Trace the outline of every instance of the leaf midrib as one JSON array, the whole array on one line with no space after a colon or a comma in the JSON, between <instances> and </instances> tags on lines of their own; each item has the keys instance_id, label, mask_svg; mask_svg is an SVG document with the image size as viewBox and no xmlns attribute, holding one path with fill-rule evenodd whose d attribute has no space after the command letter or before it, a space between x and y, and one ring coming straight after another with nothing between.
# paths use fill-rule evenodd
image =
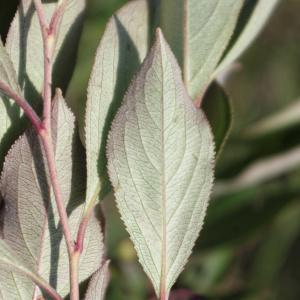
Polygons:
<instances>
[{"instance_id":1,"label":"leaf midrib","mask_svg":"<svg viewBox=\"0 0 300 300\"><path fill-rule=\"evenodd\" d=\"M161 148L162 170L161 182L162 194L162 242L161 265L161 281L160 288L161 298L164 299L166 292L166 284L167 270L166 266L167 250L167 243L166 220L166 203L167 199L165 183L166 183L165 176L165 144L164 146L165 138L164 109L164 71L163 50L163 46L161 43L160 47L161 53L160 52L162 77L161 84L162 95L161 100L161 124L162 128L161 133Z\"/></svg>"}]
</instances>

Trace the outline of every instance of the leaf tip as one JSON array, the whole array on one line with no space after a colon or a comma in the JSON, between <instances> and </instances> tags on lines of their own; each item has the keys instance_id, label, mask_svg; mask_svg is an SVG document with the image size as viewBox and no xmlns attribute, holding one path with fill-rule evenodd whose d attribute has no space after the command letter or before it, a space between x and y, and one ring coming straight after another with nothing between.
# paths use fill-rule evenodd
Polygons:
<instances>
[{"instance_id":1,"label":"leaf tip","mask_svg":"<svg viewBox=\"0 0 300 300\"><path fill-rule=\"evenodd\" d=\"M56 88L55 91L55 98L57 99L61 99L63 96L62 90L60 88Z\"/></svg>"},{"instance_id":2,"label":"leaf tip","mask_svg":"<svg viewBox=\"0 0 300 300\"><path fill-rule=\"evenodd\" d=\"M160 27L157 27L156 30L155 37L156 45L158 42L161 46L161 44L165 44L167 43L162 30Z\"/></svg>"},{"instance_id":3,"label":"leaf tip","mask_svg":"<svg viewBox=\"0 0 300 300\"><path fill-rule=\"evenodd\" d=\"M157 27L156 30L156 37L157 39L162 37L163 35L162 31L160 27Z\"/></svg>"}]
</instances>

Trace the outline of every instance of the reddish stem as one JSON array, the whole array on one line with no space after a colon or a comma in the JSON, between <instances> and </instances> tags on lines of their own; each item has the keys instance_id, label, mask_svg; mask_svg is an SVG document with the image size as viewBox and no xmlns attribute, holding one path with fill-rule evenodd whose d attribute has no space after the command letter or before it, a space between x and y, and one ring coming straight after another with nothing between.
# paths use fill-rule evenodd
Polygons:
<instances>
[{"instance_id":1,"label":"reddish stem","mask_svg":"<svg viewBox=\"0 0 300 300\"><path fill-rule=\"evenodd\" d=\"M89 221L91 217L93 212L94 206L90 206L89 208L84 215L81 221L77 235L76 243L75 248L77 252L82 253L84 245L84 241L85 235Z\"/></svg>"},{"instance_id":2,"label":"reddish stem","mask_svg":"<svg viewBox=\"0 0 300 300\"><path fill-rule=\"evenodd\" d=\"M37 274L33 274L29 273L31 274L25 274L27 275L31 278L34 283L35 283L51 297L52 299L57 300L63 300L63 298L58 294L56 290L45 281L41 278L37 276L35 275Z\"/></svg>"},{"instance_id":3,"label":"reddish stem","mask_svg":"<svg viewBox=\"0 0 300 300\"><path fill-rule=\"evenodd\" d=\"M41 137L43 144L44 148L48 166L50 178L52 185L53 191L56 199L56 203L60 219L64 233L67 245L68 250L70 257L73 253L74 249L74 244L71 233L69 229L68 218L67 213L65 208L61 189L58 181L58 177L56 168L55 163L55 154L54 156L52 137L46 129L41 133Z\"/></svg>"},{"instance_id":4,"label":"reddish stem","mask_svg":"<svg viewBox=\"0 0 300 300\"><path fill-rule=\"evenodd\" d=\"M21 96L14 91L7 85L4 82L0 81L0 90L9 98L15 101L18 106L22 108L25 114L29 119L38 133L44 128L42 122L36 113L27 101Z\"/></svg>"},{"instance_id":5,"label":"reddish stem","mask_svg":"<svg viewBox=\"0 0 300 300\"><path fill-rule=\"evenodd\" d=\"M61 189L58 178L55 160L55 156L51 131L51 112L52 90L53 57L59 24L67 1L65 0L59 1L49 26L47 23L41 0L34 0L35 5L42 33L44 52L44 84L43 95L44 101L43 122L45 130L40 134L43 144L47 161L52 186L63 232L67 246L69 258L70 288L70 296L71 300L79 300L78 266L78 255L75 249L70 228L68 222L68 217L64 203Z\"/></svg>"},{"instance_id":6,"label":"reddish stem","mask_svg":"<svg viewBox=\"0 0 300 300\"><path fill-rule=\"evenodd\" d=\"M56 9L51 19L51 21L49 27L50 32L51 32L55 35L56 35L59 27L59 25L63 16L64 12L67 2L67 0L59 0L59 1L57 5Z\"/></svg>"}]
</instances>

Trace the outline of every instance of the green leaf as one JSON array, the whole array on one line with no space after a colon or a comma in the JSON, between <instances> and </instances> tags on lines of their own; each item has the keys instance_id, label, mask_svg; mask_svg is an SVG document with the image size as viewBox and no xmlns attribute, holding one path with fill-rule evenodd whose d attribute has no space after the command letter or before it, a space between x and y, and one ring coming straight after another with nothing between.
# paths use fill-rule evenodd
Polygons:
<instances>
[{"instance_id":1,"label":"green leaf","mask_svg":"<svg viewBox=\"0 0 300 300\"><path fill-rule=\"evenodd\" d=\"M205 90L212 79L212 76L217 65L232 36L243 2L243 0L178 0L162 0L161 5L161 26L164 33L182 68L183 72L184 81L188 90L189 94L193 99L197 97L202 97Z\"/></svg>"},{"instance_id":2,"label":"green leaf","mask_svg":"<svg viewBox=\"0 0 300 300\"><path fill-rule=\"evenodd\" d=\"M216 147L216 153L218 157L226 140L228 136L232 123L232 114L230 102L228 97L222 87L215 81L209 88L204 97L201 107L205 113L212 128L212 133L213 131Z\"/></svg>"},{"instance_id":3,"label":"green leaf","mask_svg":"<svg viewBox=\"0 0 300 300\"><path fill-rule=\"evenodd\" d=\"M14 138L17 138L17 135L20 131L20 127L18 126L20 122L20 110L18 106L11 101L2 93L0 87L0 170L2 169L2 165L6 154ZM18 94L22 94L18 83L16 72L11 61L7 52L2 43L0 38L0 81L14 90Z\"/></svg>"},{"instance_id":4,"label":"green leaf","mask_svg":"<svg viewBox=\"0 0 300 300\"><path fill-rule=\"evenodd\" d=\"M23 135L19 139L14 145L7 156L1 180L1 191L5 204L5 208L3 232L4 240L10 247L26 264L54 287L63 297L69 293L69 277L65 275L68 268L68 256L65 242L63 236L55 201L49 182L47 169L41 143L33 130L29 130ZM69 224L75 240L84 206L84 192L85 186L82 176L84 169L83 154L78 139L74 133L74 117L65 104L60 92L58 92L53 107L52 130L58 178L69 217ZM103 250L101 230L97 220L93 217L88 227L84 250L81 257L79 265L80 282L85 280L98 269L101 264ZM26 295L23 289L23 276L3 270L0 271L2 293L11 293L11 287L21 295L15 299L32 299L33 295L39 295L40 293L33 284L26 286Z\"/></svg>"},{"instance_id":5,"label":"green leaf","mask_svg":"<svg viewBox=\"0 0 300 300\"><path fill-rule=\"evenodd\" d=\"M267 235L266 234L255 258L251 272L250 280L251 287L255 287L256 289L267 288L271 285L278 276L287 259L289 256L289 252L297 239L298 239L300 231L300 206L298 200L296 202L281 210L271 227Z\"/></svg>"},{"instance_id":6,"label":"green leaf","mask_svg":"<svg viewBox=\"0 0 300 300\"><path fill-rule=\"evenodd\" d=\"M109 272L109 261L107 261L92 277L89 283L89 284L86 295L85 296L85 300L104 300L105 294L108 284L110 275Z\"/></svg>"},{"instance_id":7,"label":"green leaf","mask_svg":"<svg viewBox=\"0 0 300 300\"><path fill-rule=\"evenodd\" d=\"M44 59L42 37L39 23L32 0L22 0L18 10L13 21L7 37L6 46L8 52L17 71L20 86L22 87L25 97L33 103L39 98L42 91L43 81ZM85 6L85 0L69 0L61 24L55 50L53 84L55 86L65 89L73 71L78 42L80 37L80 33L82 22L82 17ZM43 4L47 19L50 20L57 4L56 1L48 1Z\"/></svg>"},{"instance_id":8,"label":"green leaf","mask_svg":"<svg viewBox=\"0 0 300 300\"><path fill-rule=\"evenodd\" d=\"M140 0L130 2L122 8L110 19L97 51L94 65L88 88L88 95L85 119L85 124L81 124L81 130L85 132L85 141L87 156L87 195L86 200L87 206L94 205L100 190L105 184L103 176L106 174L106 158L105 153L107 136L110 125L116 111L120 105L123 97L133 75L138 69L148 51L150 30L149 26L152 10L150 5L153 1Z\"/></svg>"},{"instance_id":9,"label":"green leaf","mask_svg":"<svg viewBox=\"0 0 300 300\"><path fill-rule=\"evenodd\" d=\"M281 153L276 154L263 159L258 159L244 168L241 172L234 177L229 179L220 180L215 186L214 191L214 195L217 196L233 193L241 190L259 185L278 177L288 173L294 170L299 168L300 164L300 147L299 145Z\"/></svg>"},{"instance_id":10,"label":"green leaf","mask_svg":"<svg viewBox=\"0 0 300 300\"><path fill-rule=\"evenodd\" d=\"M279 2L279 0L258 0L258 1L252 14L244 28L242 32L237 39L232 47L226 55L218 67L215 73L216 74L220 73L228 67L241 56L242 53L248 48L258 35L264 27L276 6Z\"/></svg>"},{"instance_id":11,"label":"green leaf","mask_svg":"<svg viewBox=\"0 0 300 300\"><path fill-rule=\"evenodd\" d=\"M188 259L203 223L213 179L214 145L209 125L201 110L197 110L188 96L182 81L180 69L160 30L158 30L155 44L146 59L140 71L131 84L123 103L114 120L109 138L107 151L109 175L114 189L118 207L135 246L142 266L154 285L157 294L166 297Z\"/></svg>"},{"instance_id":12,"label":"green leaf","mask_svg":"<svg viewBox=\"0 0 300 300\"><path fill-rule=\"evenodd\" d=\"M291 128L295 127L295 126L300 124L300 117L299 119L300 111L300 100L296 100L298 101L293 102L282 110L271 115L266 117L249 127L251 128L246 129L245 134L248 137L254 138L263 136L285 130Z\"/></svg>"},{"instance_id":13,"label":"green leaf","mask_svg":"<svg viewBox=\"0 0 300 300\"><path fill-rule=\"evenodd\" d=\"M286 176L285 180L279 178L270 182L266 182L260 186L218 198L213 200L208 210L208 215L204 229L202 233L202 238L196 246L199 249L207 248L211 249L217 246L234 244L234 245L243 243L255 234L261 235L263 230L269 227L277 215L293 202L297 201L300 190L299 180L294 181L293 177L299 178L298 174L291 174L290 176Z\"/></svg>"}]
</instances>

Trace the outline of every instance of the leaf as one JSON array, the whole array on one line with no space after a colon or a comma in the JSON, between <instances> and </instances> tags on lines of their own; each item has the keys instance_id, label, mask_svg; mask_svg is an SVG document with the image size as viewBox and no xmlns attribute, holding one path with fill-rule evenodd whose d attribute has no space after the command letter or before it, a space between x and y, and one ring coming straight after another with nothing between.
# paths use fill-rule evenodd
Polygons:
<instances>
[{"instance_id":1,"label":"leaf","mask_svg":"<svg viewBox=\"0 0 300 300\"><path fill-rule=\"evenodd\" d=\"M0 38L0 80L15 91L19 93L20 93L20 89L18 83L16 73L12 63L6 50Z\"/></svg>"},{"instance_id":2,"label":"leaf","mask_svg":"<svg viewBox=\"0 0 300 300\"><path fill-rule=\"evenodd\" d=\"M15 122L20 122L20 110L16 104L11 101L2 93L0 87L0 170L2 169L2 165L6 154L8 150L11 145L13 138L17 138L17 134L20 130ZM21 91L18 82L16 72L11 61L7 52L2 43L0 38L0 81L11 88L17 93L21 96ZM9 139L8 134L10 137Z\"/></svg>"},{"instance_id":3,"label":"leaf","mask_svg":"<svg viewBox=\"0 0 300 300\"><path fill-rule=\"evenodd\" d=\"M299 116L300 112L300 100L296 100L298 101L293 102L284 109L269 116L259 121L251 126L246 130L245 135L252 138L264 136L273 133L295 127L295 126L300 124Z\"/></svg>"},{"instance_id":4,"label":"leaf","mask_svg":"<svg viewBox=\"0 0 300 300\"><path fill-rule=\"evenodd\" d=\"M27 280L29 277L33 281L43 286L48 285L44 280L43 278L42 278L31 270L26 266L24 264L21 259L18 258L15 253L13 253L9 246L2 240L0 240L0 265L1 269L4 269L8 271L17 272L26 276L27 276ZM4 300L5 299L12 299L12 293L8 294L7 295L3 293L3 289L1 287L1 282L3 281L1 277L1 271L0 274L0 298ZM26 286L27 281L25 279L24 282ZM14 293L14 290L10 291Z\"/></svg>"},{"instance_id":5,"label":"leaf","mask_svg":"<svg viewBox=\"0 0 300 300\"><path fill-rule=\"evenodd\" d=\"M116 15L111 18L107 26L97 51L94 65L88 88L88 97L86 106L85 124L81 124L80 128L85 130L85 141L87 157L87 195L86 199L87 207L94 204L98 197L100 189L105 185L103 176L106 174L106 158L105 153L107 136L110 124L120 104L126 90L133 75L137 70L147 53L148 49L150 31L149 26L151 15L153 1L138 0L130 2L118 11Z\"/></svg>"},{"instance_id":6,"label":"leaf","mask_svg":"<svg viewBox=\"0 0 300 300\"><path fill-rule=\"evenodd\" d=\"M44 62L43 47L40 26L34 8L33 1L29 0L22 0L17 13L12 23L7 37L6 48L17 74L17 78L26 99L33 105L39 107L43 82ZM53 86L60 86L64 91L71 76L75 60L77 45L82 22L82 16L85 5L85 0L69 0L61 25L55 53L54 65ZM21 133L23 133L27 121L20 117L23 115L18 106L5 100L0 99L0 170L1 170L4 157L12 144ZM43 3L46 15L49 20L57 3L52 1L51 3ZM20 88L15 87L18 92Z\"/></svg>"},{"instance_id":7,"label":"leaf","mask_svg":"<svg viewBox=\"0 0 300 300\"><path fill-rule=\"evenodd\" d=\"M202 233L202 237L196 246L196 250L207 248L212 249L218 246L224 245L239 245L245 242L248 238L256 233L261 235L263 229L268 228L276 216L288 206L292 203L298 200L300 189L299 180L294 181L299 177L297 174L286 176L286 180L279 178L270 182L266 182L260 186L231 194L220 198L214 199L209 207L208 215L204 229Z\"/></svg>"},{"instance_id":8,"label":"leaf","mask_svg":"<svg viewBox=\"0 0 300 300\"><path fill-rule=\"evenodd\" d=\"M7 156L4 166L1 182L1 191L5 204L5 208L3 232L4 240L26 265L36 272L54 287L63 297L69 293L69 278L65 275L68 268L68 257L53 193L50 188L46 165L40 141L32 129L23 134L14 145ZM74 132L74 117L65 104L60 92L57 93L53 107L52 130L57 170L63 196L69 217L69 223L74 240L76 236L84 206L84 183L82 176L84 169L82 150ZM101 230L95 216L89 224L85 241L85 247L80 260L79 270L80 274L80 282L85 280L98 269L101 264L103 250ZM0 269L1 287L1 293L12 293L11 289L19 295L14 299L36 299L40 294L39 290L30 282L25 285L23 276L5 271Z\"/></svg>"},{"instance_id":9,"label":"leaf","mask_svg":"<svg viewBox=\"0 0 300 300\"><path fill-rule=\"evenodd\" d=\"M7 37L6 48L12 60L18 75L19 83L24 92L25 98L30 100L32 104L39 100L43 84L44 63L43 46L40 26L34 6L33 1L29 0L22 0L16 15L12 23ZM53 86L57 86L65 90L68 82L72 74L82 22L83 13L85 6L85 0L69 0L61 24L55 50L53 82ZM43 4L46 16L49 21L57 5L57 1L52 1Z\"/></svg>"},{"instance_id":10,"label":"leaf","mask_svg":"<svg viewBox=\"0 0 300 300\"><path fill-rule=\"evenodd\" d=\"M88 289L87 292L85 296L85 300L104 300L106 290L108 285L110 273L109 275L109 261L106 261L104 265L93 275L89 283Z\"/></svg>"},{"instance_id":11,"label":"leaf","mask_svg":"<svg viewBox=\"0 0 300 300\"><path fill-rule=\"evenodd\" d=\"M234 177L226 180L221 180L215 185L214 194L216 196L237 192L243 189L259 185L278 177L288 173L300 167L300 147L299 145L281 153L274 154L262 159L258 159L244 168L241 172Z\"/></svg>"},{"instance_id":12,"label":"leaf","mask_svg":"<svg viewBox=\"0 0 300 300\"><path fill-rule=\"evenodd\" d=\"M204 97L201 107L205 113L211 126L215 140L216 150L217 155L218 157L226 140L229 134L230 129L232 124L232 113L229 99L222 87L215 81L209 88Z\"/></svg>"},{"instance_id":13,"label":"leaf","mask_svg":"<svg viewBox=\"0 0 300 300\"><path fill-rule=\"evenodd\" d=\"M217 65L232 36L243 2L243 0L178 0L162 0L161 5L161 14L160 23L163 31L182 68L183 72L184 81L190 96L194 99L197 97L202 97L205 90L212 79L212 76Z\"/></svg>"},{"instance_id":14,"label":"leaf","mask_svg":"<svg viewBox=\"0 0 300 300\"><path fill-rule=\"evenodd\" d=\"M215 73L216 75L223 71L239 58L244 51L249 47L254 40L259 34L267 22L272 13L276 6L279 2L279 0L258 0L258 1L252 14L242 32L232 47L226 55L218 67Z\"/></svg>"},{"instance_id":15,"label":"leaf","mask_svg":"<svg viewBox=\"0 0 300 300\"><path fill-rule=\"evenodd\" d=\"M109 175L114 189L118 207L135 246L142 266L154 285L156 293L166 299L171 287L182 270L190 254L203 223L213 179L214 146L209 126L201 110L197 110L188 96L183 84L179 67L161 32L158 30L155 43L138 74L131 84L123 103L114 120L109 137L107 150Z\"/></svg>"}]
</instances>

